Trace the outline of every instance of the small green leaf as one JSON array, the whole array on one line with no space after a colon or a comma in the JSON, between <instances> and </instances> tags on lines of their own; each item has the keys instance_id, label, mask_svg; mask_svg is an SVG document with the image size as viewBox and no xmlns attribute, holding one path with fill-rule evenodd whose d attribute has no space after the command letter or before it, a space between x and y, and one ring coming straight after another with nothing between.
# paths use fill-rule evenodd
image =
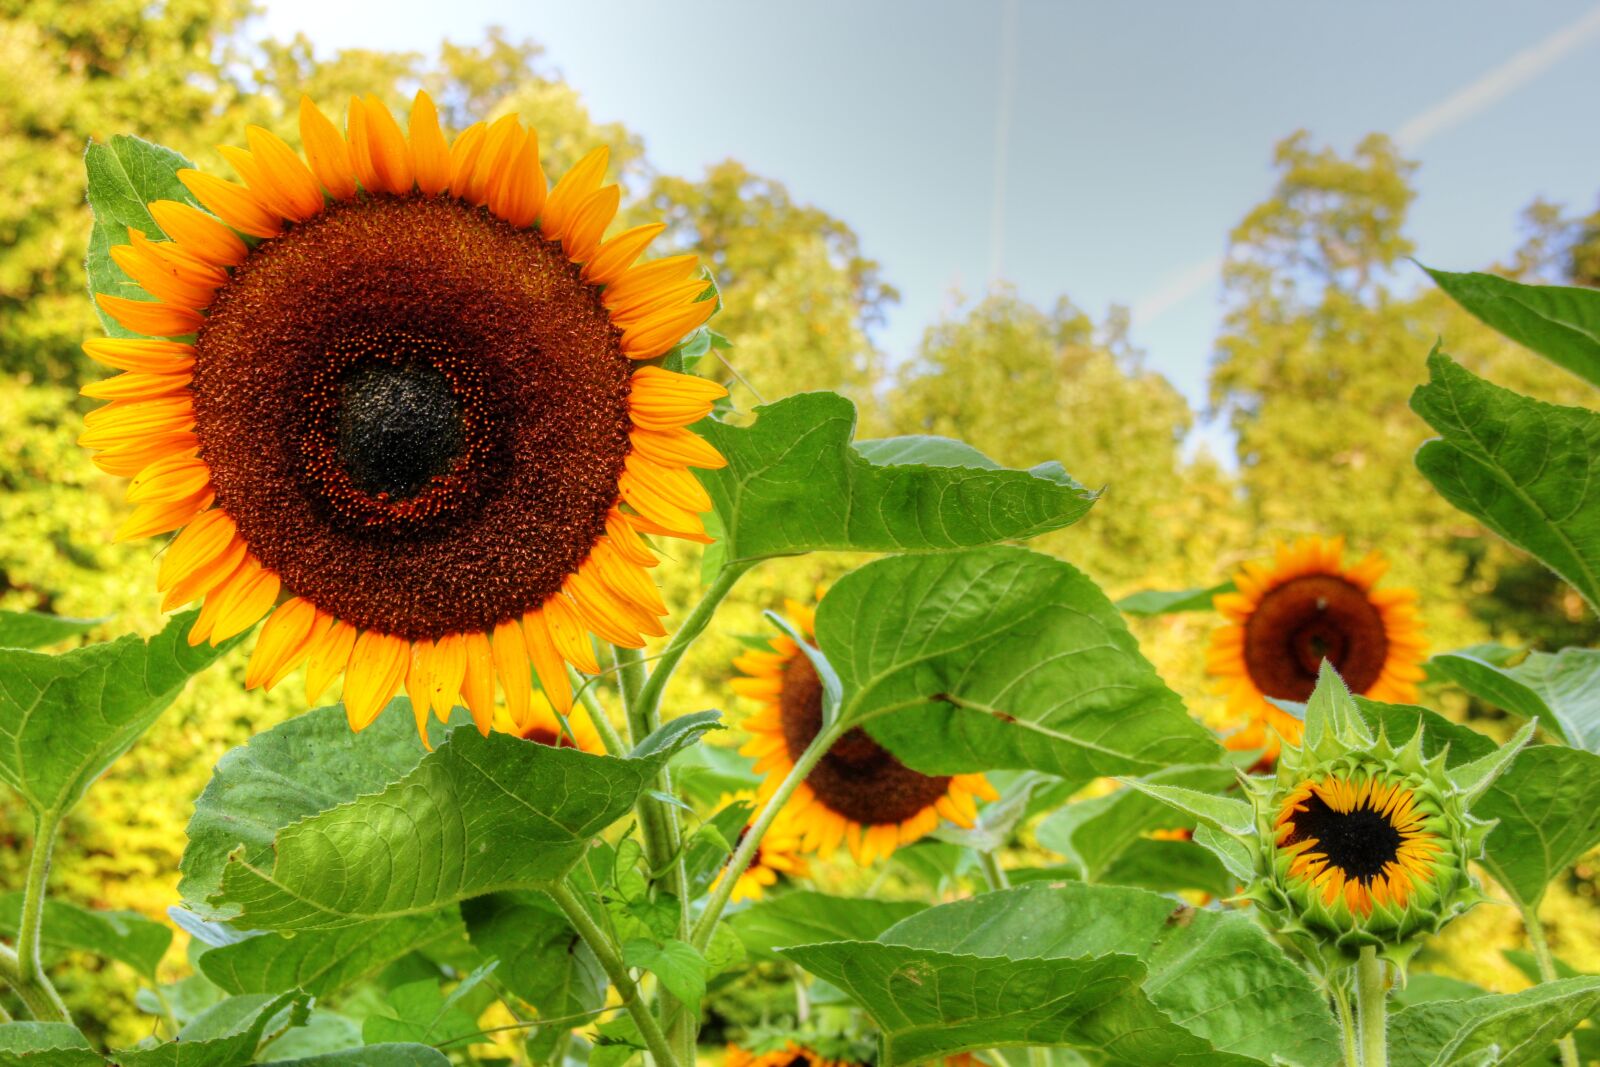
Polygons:
<instances>
[{"instance_id":1,"label":"small green leaf","mask_svg":"<svg viewBox=\"0 0 1600 1067\"><path fill-rule=\"evenodd\" d=\"M1518 993L1419 1004L1399 1011L1389 1019L1389 1046L1391 1067L1454 1067L1475 1063L1490 1063L1503 1067L1544 1061L1551 1045L1600 1007L1600 977L1583 977L1547 983ZM1491 1049L1493 1057L1482 1058Z\"/></svg>"},{"instance_id":2,"label":"small green leaf","mask_svg":"<svg viewBox=\"0 0 1600 1067\"><path fill-rule=\"evenodd\" d=\"M1062 806L1039 823L1034 834L1041 845L1063 855L1084 881L1101 881L1104 873L1129 846L1147 831L1193 827L1194 816L1180 815L1178 809L1152 794L1125 787L1108 794ZM1158 771L1144 779L1150 784L1178 786L1214 795L1236 784L1236 776L1231 769L1211 766L1180 766Z\"/></svg>"},{"instance_id":3,"label":"small green leaf","mask_svg":"<svg viewBox=\"0 0 1600 1067\"><path fill-rule=\"evenodd\" d=\"M507 990L535 1008L541 1017L550 1018L588 1012L603 1005L608 982L600 963L549 898L535 893L491 894L465 902L461 910L472 942L485 956L501 961L495 977Z\"/></svg>"},{"instance_id":4,"label":"small green leaf","mask_svg":"<svg viewBox=\"0 0 1600 1067\"><path fill-rule=\"evenodd\" d=\"M475 1017L458 1000L443 993L437 979L426 979L400 985L388 991L385 1005L366 1018L363 1024L363 1038L368 1043L414 1043L430 1045L445 1045L474 1034L479 1030Z\"/></svg>"},{"instance_id":5,"label":"small green leaf","mask_svg":"<svg viewBox=\"0 0 1600 1067\"><path fill-rule=\"evenodd\" d=\"M693 946L680 940L670 940L660 943L645 939L633 939L623 946L623 958L629 966L641 968L655 974L662 987L684 1004L691 1015L697 1014L699 1005L704 996L708 974L707 960Z\"/></svg>"},{"instance_id":6,"label":"small green leaf","mask_svg":"<svg viewBox=\"0 0 1600 1067\"><path fill-rule=\"evenodd\" d=\"M1234 582L1229 581L1211 587L1173 591L1145 590L1128 595L1116 602L1117 608L1126 614L1138 616L1156 616L1165 614L1213 610L1213 600L1218 595L1235 591Z\"/></svg>"},{"instance_id":7,"label":"small green leaf","mask_svg":"<svg viewBox=\"0 0 1600 1067\"><path fill-rule=\"evenodd\" d=\"M147 295L110 260L109 248L128 243L128 231L130 227L157 241L165 237L146 208L150 202L163 199L195 204L194 199L176 177L177 171L195 165L174 151L127 135L114 135L109 143L91 142L86 149L87 198L94 217L86 265L90 292L144 300ZM136 336L100 311L101 323L111 336Z\"/></svg>"},{"instance_id":8,"label":"small green leaf","mask_svg":"<svg viewBox=\"0 0 1600 1067\"><path fill-rule=\"evenodd\" d=\"M1499 820L1485 843L1484 865L1513 898L1525 905L1536 908L1549 882L1560 875L1581 856L1600 843L1600 755L1562 746L1538 745L1523 748L1510 768L1471 810L1480 818Z\"/></svg>"},{"instance_id":9,"label":"small green leaf","mask_svg":"<svg viewBox=\"0 0 1600 1067\"><path fill-rule=\"evenodd\" d=\"M753 816L755 808L748 801L733 801L722 808L693 834L685 846L685 864L691 890L691 898L697 896L707 888L725 864L742 832Z\"/></svg>"},{"instance_id":10,"label":"small green leaf","mask_svg":"<svg viewBox=\"0 0 1600 1067\"><path fill-rule=\"evenodd\" d=\"M66 1023L23 1021L0 1024L0 1067L104 1067L105 1060L93 1051L86 1037L73 1026Z\"/></svg>"},{"instance_id":11,"label":"small green leaf","mask_svg":"<svg viewBox=\"0 0 1600 1067\"><path fill-rule=\"evenodd\" d=\"M1093 1050L1111 1063L1230 1067L1281 1062L1324 1067L1337 1059L1338 1045L1332 1018L1310 979L1246 915L1192 909L1160 895L1130 888L1040 883L927 909L890 928L875 941L834 942L787 949L784 954L844 991L873 1017L881 1029L879 1067L916 1063L969 1050L1006 1046L1061 1045Z\"/></svg>"},{"instance_id":12,"label":"small green leaf","mask_svg":"<svg viewBox=\"0 0 1600 1067\"><path fill-rule=\"evenodd\" d=\"M865 722L868 732L914 769L933 775L1003 768L1033 769L1078 782L1117 774L1143 774L1172 764L1216 762L1222 750L1145 660L1121 616L1090 579L1064 562L1019 548L995 547L947 554L890 557L871 562L841 579L821 602L817 615L817 642L840 675L845 695L841 716L846 722Z\"/></svg>"},{"instance_id":13,"label":"small green leaf","mask_svg":"<svg viewBox=\"0 0 1600 1067\"><path fill-rule=\"evenodd\" d=\"M591 838L626 814L674 750L713 724L702 718L642 759L623 759L534 744L499 733L486 737L460 727L395 781L379 764L412 762L422 747L413 735L411 761L396 752L391 728L378 729L385 718L409 728L410 714L395 706L361 735L343 729L341 708L322 709L282 724L225 757L197 808L184 868L191 906L202 900L211 914L257 930L318 930L426 913L483 893L540 887L562 876L582 857Z\"/></svg>"},{"instance_id":14,"label":"small green leaf","mask_svg":"<svg viewBox=\"0 0 1600 1067\"><path fill-rule=\"evenodd\" d=\"M397 959L446 937L459 936L463 929L454 911L439 912L360 924L327 931L299 933L292 937L264 932L225 946L213 948L198 956L197 969L220 988L232 994L274 993L298 989L322 999L375 973Z\"/></svg>"},{"instance_id":15,"label":"small green leaf","mask_svg":"<svg viewBox=\"0 0 1600 1067\"><path fill-rule=\"evenodd\" d=\"M1130 788L1186 814L1203 823L1235 836L1254 835L1254 810L1247 801L1234 797L1221 796L1179 786L1166 785L1147 780L1124 779L1123 783Z\"/></svg>"},{"instance_id":16,"label":"small green leaf","mask_svg":"<svg viewBox=\"0 0 1600 1067\"><path fill-rule=\"evenodd\" d=\"M1202 823L1194 831L1194 843L1209 852L1233 878L1236 884L1247 884L1255 877L1254 862L1248 847L1239 839Z\"/></svg>"},{"instance_id":17,"label":"small green leaf","mask_svg":"<svg viewBox=\"0 0 1600 1067\"><path fill-rule=\"evenodd\" d=\"M448 1067L450 1061L442 1052L427 1045L404 1043L369 1044L363 1047L326 1053L309 1057L269 1061L272 1067Z\"/></svg>"},{"instance_id":18,"label":"small green leaf","mask_svg":"<svg viewBox=\"0 0 1600 1067\"><path fill-rule=\"evenodd\" d=\"M95 911L60 900L48 899L44 903L43 924L43 943L46 948L58 951L76 950L90 952L128 964L143 978L154 983L157 968L172 940L172 930L134 911ZM22 892L13 892L0 896L0 933L15 937L22 910Z\"/></svg>"},{"instance_id":19,"label":"small green leaf","mask_svg":"<svg viewBox=\"0 0 1600 1067\"><path fill-rule=\"evenodd\" d=\"M86 619L65 617L35 612L0 611L0 648L38 649L53 645L84 633L105 622L105 618Z\"/></svg>"},{"instance_id":20,"label":"small green leaf","mask_svg":"<svg viewBox=\"0 0 1600 1067\"><path fill-rule=\"evenodd\" d=\"M293 1024L303 1015L306 999L303 994L284 994L278 997L260 996L235 997L218 1004L185 1026L175 1040L146 1048L121 1050L113 1055L119 1067L239 1067L252 1061L258 1047L269 1033Z\"/></svg>"},{"instance_id":21,"label":"small green leaf","mask_svg":"<svg viewBox=\"0 0 1600 1067\"><path fill-rule=\"evenodd\" d=\"M1449 780L1461 793L1469 806L1485 793L1504 772L1531 738L1536 724L1527 721L1512 739L1489 754L1451 769L1448 773Z\"/></svg>"},{"instance_id":22,"label":"small green leaf","mask_svg":"<svg viewBox=\"0 0 1600 1067\"><path fill-rule=\"evenodd\" d=\"M1530 553L1576 589L1594 610L1600 611L1600 415L1584 409L1546 404L1493 385L1470 373L1436 349L1428 359L1431 381L1414 391L1410 406L1442 436L1424 443L1415 458L1416 466L1451 504L1477 519L1512 544Z\"/></svg>"},{"instance_id":23,"label":"small green leaf","mask_svg":"<svg viewBox=\"0 0 1600 1067\"><path fill-rule=\"evenodd\" d=\"M147 641L131 634L112 642L83 646L55 656L21 649L0 649L0 779L19 792L36 813L51 811L60 816L72 808L91 784L147 730L180 693L192 675L208 666L233 645L189 647L186 637L197 613L188 612L174 617L163 631Z\"/></svg>"},{"instance_id":24,"label":"small green leaf","mask_svg":"<svg viewBox=\"0 0 1600 1067\"><path fill-rule=\"evenodd\" d=\"M709 731L723 729L719 722L722 713L714 710L706 710L687 715L683 715L664 723L638 744L630 754L630 758L638 760L649 759L663 761L669 760L686 748L696 743Z\"/></svg>"},{"instance_id":25,"label":"small green leaf","mask_svg":"<svg viewBox=\"0 0 1600 1067\"><path fill-rule=\"evenodd\" d=\"M1582 287L1526 285L1486 273L1453 273L1424 268L1437 284L1463 307L1492 328L1596 386L1600 386L1600 291Z\"/></svg>"},{"instance_id":26,"label":"small green leaf","mask_svg":"<svg viewBox=\"0 0 1600 1067\"><path fill-rule=\"evenodd\" d=\"M769 895L730 916L728 921L752 955L767 959L778 958L777 949L821 941L871 940L896 923L922 910L925 906L918 902L838 897L807 890Z\"/></svg>"},{"instance_id":27,"label":"small green leaf","mask_svg":"<svg viewBox=\"0 0 1600 1067\"><path fill-rule=\"evenodd\" d=\"M1521 663L1510 667L1488 661L1466 651L1436 655L1429 662L1429 668L1486 702L1537 722L1553 736L1566 743L1593 752L1600 752L1600 649L1566 648L1556 653L1530 652Z\"/></svg>"},{"instance_id":28,"label":"small green leaf","mask_svg":"<svg viewBox=\"0 0 1600 1067\"><path fill-rule=\"evenodd\" d=\"M757 408L758 420L746 429L709 419L696 427L729 461L724 469L699 473L713 500L724 531L720 541L728 563L825 550L891 551L952 549L1028 538L1075 523L1088 511L1095 498L1052 463L1026 471L1002 470L969 448L904 441L852 446L856 414L851 402L830 392L801 393ZM919 457L916 463L902 462L905 456Z\"/></svg>"},{"instance_id":29,"label":"small green leaf","mask_svg":"<svg viewBox=\"0 0 1600 1067\"><path fill-rule=\"evenodd\" d=\"M1323 660L1315 688L1305 706L1304 721L1304 744L1308 749L1316 747L1325 735L1337 736L1346 740L1347 744L1370 744L1375 740L1342 679L1327 660Z\"/></svg>"}]
</instances>

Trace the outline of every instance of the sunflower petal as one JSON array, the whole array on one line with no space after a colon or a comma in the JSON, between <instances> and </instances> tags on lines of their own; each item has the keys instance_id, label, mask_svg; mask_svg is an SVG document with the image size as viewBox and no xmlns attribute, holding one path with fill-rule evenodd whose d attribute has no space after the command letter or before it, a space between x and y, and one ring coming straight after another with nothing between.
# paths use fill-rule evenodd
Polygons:
<instances>
[{"instance_id":1,"label":"sunflower petal","mask_svg":"<svg viewBox=\"0 0 1600 1067\"><path fill-rule=\"evenodd\" d=\"M355 731L363 730L372 723L398 690L409 662L410 643L398 636L369 630L361 633L354 643L346 672L343 690L343 701L350 726Z\"/></svg>"},{"instance_id":2,"label":"sunflower petal","mask_svg":"<svg viewBox=\"0 0 1600 1067\"><path fill-rule=\"evenodd\" d=\"M417 188L423 195L433 196L445 191L450 185L450 151L439 122L436 108L431 98L425 91L419 90L414 99L409 119L409 132Z\"/></svg>"},{"instance_id":3,"label":"sunflower petal","mask_svg":"<svg viewBox=\"0 0 1600 1067\"><path fill-rule=\"evenodd\" d=\"M212 216L191 205L177 201L161 200L147 204L147 209L161 230L187 253L216 266L225 268L240 264L248 253L248 247L232 230Z\"/></svg>"},{"instance_id":4,"label":"sunflower petal","mask_svg":"<svg viewBox=\"0 0 1600 1067\"><path fill-rule=\"evenodd\" d=\"M95 294L96 303L120 325L132 332L155 337L178 337L194 334L205 321L200 313L190 308L156 302L141 301L104 294Z\"/></svg>"},{"instance_id":5,"label":"sunflower petal","mask_svg":"<svg viewBox=\"0 0 1600 1067\"><path fill-rule=\"evenodd\" d=\"M356 178L347 142L332 121L325 116L307 96L302 96L299 106L299 117L301 138L311 170L324 189L336 200L349 200L357 194Z\"/></svg>"},{"instance_id":6,"label":"sunflower petal","mask_svg":"<svg viewBox=\"0 0 1600 1067\"><path fill-rule=\"evenodd\" d=\"M264 238L277 237L283 230L283 219L272 212L248 189L217 177L193 170L178 170L177 175L180 182L210 211L234 229L253 236Z\"/></svg>"},{"instance_id":7,"label":"sunflower petal","mask_svg":"<svg viewBox=\"0 0 1600 1067\"><path fill-rule=\"evenodd\" d=\"M462 687L462 696L480 733L487 737L492 727L494 704L495 674L493 654L488 636L480 632L471 632L464 635L465 665Z\"/></svg>"}]
</instances>

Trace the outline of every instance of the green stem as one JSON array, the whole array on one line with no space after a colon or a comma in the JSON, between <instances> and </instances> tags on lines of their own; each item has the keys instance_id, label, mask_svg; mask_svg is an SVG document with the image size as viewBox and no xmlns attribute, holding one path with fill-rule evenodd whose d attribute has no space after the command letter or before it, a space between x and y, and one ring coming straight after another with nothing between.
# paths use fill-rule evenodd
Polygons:
<instances>
[{"instance_id":1,"label":"green stem","mask_svg":"<svg viewBox=\"0 0 1600 1067\"><path fill-rule=\"evenodd\" d=\"M655 668L643 685L640 695L641 702L653 712L659 709L664 691L679 662L690 646L706 629L720 604L746 572L754 565L750 561L725 565L713 583L673 635L671 641L656 660Z\"/></svg>"},{"instance_id":2,"label":"green stem","mask_svg":"<svg viewBox=\"0 0 1600 1067\"><path fill-rule=\"evenodd\" d=\"M564 882L557 882L545 890L562 910L599 961L637 1027L658 1067L679 1067L679 1062L654 1016L644 1002L615 943L602 931L584 905Z\"/></svg>"},{"instance_id":3,"label":"green stem","mask_svg":"<svg viewBox=\"0 0 1600 1067\"><path fill-rule=\"evenodd\" d=\"M48 876L60 819L53 811L36 816L33 849L24 887L23 902L14 956L15 975L5 974L24 1003L38 1021L71 1022L70 1014L44 971L41 960L42 923Z\"/></svg>"},{"instance_id":4,"label":"green stem","mask_svg":"<svg viewBox=\"0 0 1600 1067\"><path fill-rule=\"evenodd\" d=\"M600 736L608 755L622 757L627 755L628 748L611 722L609 717L595 693L593 685L578 675L569 666L568 674L579 700L587 711L591 722Z\"/></svg>"},{"instance_id":5,"label":"green stem","mask_svg":"<svg viewBox=\"0 0 1600 1067\"><path fill-rule=\"evenodd\" d=\"M1383 961L1378 958L1375 947L1367 946L1362 948L1357 965L1357 1007L1362 1067L1387 1067L1386 1030L1386 1002L1387 992Z\"/></svg>"},{"instance_id":6,"label":"green stem","mask_svg":"<svg viewBox=\"0 0 1600 1067\"><path fill-rule=\"evenodd\" d=\"M992 852L980 852L979 857L983 872L990 891L996 891L1009 888L1009 880L1004 869L1000 864L997 855Z\"/></svg>"},{"instance_id":7,"label":"green stem","mask_svg":"<svg viewBox=\"0 0 1600 1067\"><path fill-rule=\"evenodd\" d=\"M1521 912L1528 940L1536 959L1541 981L1546 982L1556 981L1559 977L1542 922L1537 913L1537 904L1521 906ZM1579 1062L1574 1037L1569 1033L1558 1041L1562 1067L1578 1067Z\"/></svg>"},{"instance_id":8,"label":"green stem","mask_svg":"<svg viewBox=\"0 0 1600 1067\"><path fill-rule=\"evenodd\" d=\"M646 680L644 662L640 650L613 646L613 653L619 686L626 715L630 742L635 746L642 742L659 724L656 708L646 706L641 699L641 690Z\"/></svg>"},{"instance_id":9,"label":"green stem","mask_svg":"<svg viewBox=\"0 0 1600 1067\"><path fill-rule=\"evenodd\" d=\"M1332 986L1333 997L1342 1032L1344 1067L1361 1067L1354 1013L1352 1009L1349 993L1341 980Z\"/></svg>"},{"instance_id":10,"label":"green stem","mask_svg":"<svg viewBox=\"0 0 1600 1067\"><path fill-rule=\"evenodd\" d=\"M695 927L691 943L703 952L709 943L740 874L747 869L753 859L763 837L794 792L837 739L850 729L836 722L815 736L767 802L743 837L711 894Z\"/></svg>"}]
</instances>

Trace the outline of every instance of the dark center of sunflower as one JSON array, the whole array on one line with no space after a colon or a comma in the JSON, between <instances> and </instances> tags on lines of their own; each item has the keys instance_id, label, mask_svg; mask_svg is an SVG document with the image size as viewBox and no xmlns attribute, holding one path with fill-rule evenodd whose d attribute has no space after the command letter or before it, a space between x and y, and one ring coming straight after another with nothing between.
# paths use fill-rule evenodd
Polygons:
<instances>
[{"instance_id":1,"label":"dark center of sunflower","mask_svg":"<svg viewBox=\"0 0 1600 1067\"><path fill-rule=\"evenodd\" d=\"M928 776L909 769L858 727L841 736L805 780L820 802L836 813L863 825L897 824L920 813L948 792L949 776ZM785 666L779 700L785 743L791 759L798 759L822 727L822 682L808 657L797 652Z\"/></svg>"},{"instance_id":2,"label":"dark center of sunflower","mask_svg":"<svg viewBox=\"0 0 1600 1067\"><path fill-rule=\"evenodd\" d=\"M1382 615L1361 589L1339 577L1323 575L1297 577L1266 593L1245 626L1244 659L1252 681L1266 696L1303 702L1311 696L1324 658L1332 664L1352 691L1364 694L1380 679L1389 645Z\"/></svg>"},{"instance_id":3,"label":"dark center of sunflower","mask_svg":"<svg viewBox=\"0 0 1600 1067\"><path fill-rule=\"evenodd\" d=\"M576 747L571 739L564 732L541 725L535 725L521 732L519 736L523 739L550 747Z\"/></svg>"},{"instance_id":4,"label":"dark center of sunflower","mask_svg":"<svg viewBox=\"0 0 1600 1067\"><path fill-rule=\"evenodd\" d=\"M445 374L426 364L367 363L353 368L341 382L336 448L352 483L363 492L376 496L400 499L413 497L436 476L447 474L463 451L463 419Z\"/></svg>"},{"instance_id":5,"label":"dark center of sunflower","mask_svg":"<svg viewBox=\"0 0 1600 1067\"><path fill-rule=\"evenodd\" d=\"M1340 812L1330 807L1314 792L1305 803L1306 811L1296 814L1293 821L1294 831L1279 846L1284 847L1310 838L1315 841L1314 850L1327 856L1329 863L1343 871L1345 878L1368 882L1384 873L1385 865L1396 860L1402 840L1401 834L1383 814L1364 805L1347 812Z\"/></svg>"},{"instance_id":6,"label":"dark center of sunflower","mask_svg":"<svg viewBox=\"0 0 1600 1067\"><path fill-rule=\"evenodd\" d=\"M260 563L279 574L286 589L355 626L414 639L485 630L536 608L559 589L603 534L630 443L628 396L632 368L605 306L558 245L451 198L413 196L346 201L256 247L219 292L198 337L194 384L195 430L221 504Z\"/></svg>"}]
</instances>

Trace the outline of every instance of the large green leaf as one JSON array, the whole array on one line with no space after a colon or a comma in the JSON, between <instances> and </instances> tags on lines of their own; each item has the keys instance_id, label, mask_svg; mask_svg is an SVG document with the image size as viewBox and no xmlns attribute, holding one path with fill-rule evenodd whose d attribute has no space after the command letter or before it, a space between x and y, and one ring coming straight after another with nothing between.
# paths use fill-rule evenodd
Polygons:
<instances>
[{"instance_id":1,"label":"large green leaf","mask_svg":"<svg viewBox=\"0 0 1600 1067\"><path fill-rule=\"evenodd\" d=\"M353 1049L336 1051L309 1057L268 1061L273 1067L448 1067L450 1062L443 1052L428 1045L409 1043L380 1043Z\"/></svg>"},{"instance_id":2,"label":"large green leaf","mask_svg":"<svg viewBox=\"0 0 1600 1067\"><path fill-rule=\"evenodd\" d=\"M1036 828L1035 835L1040 845L1062 854L1081 879L1092 882L1099 881L1111 865L1147 831L1192 828L1196 821L1156 798L1132 788L1122 788L1106 795L1065 805L1046 817ZM1148 782L1185 787L1209 793L1220 793L1237 782L1233 771L1225 767L1174 767L1148 775Z\"/></svg>"},{"instance_id":3,"label":"large green leaf","mask_svg":"<svg viewBox=\"0 0 1600 1067\"><path fill-rule=\"evenodd\" d=\"M1577 589L1595 610L1600 610L1600 415L1584 409L1546 404L1490 384L1435 350L1428 359L1431 380L1414 391L1410 406L1442 436L1424 443L1415 458L1419 469L1450 502L1523 550L1528 551Z\"/></svg>"},{"instance_id":4,"label":"large green leaf","mask_svg":"<svg viewBox=\"0 0 1600 1067\"><path fill-rule=\"evenodd\" d=\"M198 970L219 987L232 994L274 993L298 989L322 999L371 975L397 959L446 937L459 936L463 930L456 914L448 909L321 931L308 931L289 936L266 932L205 951L197 960Z\"/></svg>"},{"instance_id":5,"label":"large green leaf","mask_svg":"<svg viewBox=\"0 0 1600 1067\"><path fill-rule=\"evenodd\" d=\"M718 549L726 563L823 550L890 551L952 549L1028 538L1072 524L1086 513L1096 498L1052 463L1024 471L1001 469L970 447L934 438L900 439L852 446L856 415L852 402L830 392L798 394L758 408L756 423L744 428L709 420L696 427L729 461L724 469L700 474L713 500L721 529Z\"/></svg>"},{"instance_id":6,"label":"large green leaf","mask_svg":"<svg viewBox=\"0 0 1600 1067\"><path fill-rule=\"evenodd\" d=\"M731 916L728 920L750 953L765 958L777 958L777 949L823 941L871 940L896 923L925 908L920 902L838 897L814 891L804 890L767 896Z\"/></svg>"},{"instance_id":7,"label":"large green leaf","mask_svg":"<svg viewBox=\"0 0 1600 1067\"><path fill-rule=\"evenodd\" d=\"M23 1021L0 1024L0 1067L103 1067L105 1060L92 1050L86 1037L69 1023Z\"/></svg>"},{"instance_id":8,"label":"large green leaf","mask_svg":"<svg viewBox=\"0 0 1600 1067\"><path fill-rule=\"evenodd\" d=\"M579 1014L603 1006L608 982L600 963L553 902L540 893L491 894L465 902L461 908L472 943L487 957L500 960L495 977L506 989L535 1008L541 1017L550 1018Z\"/></svg>"},{"instance_id":9,"label":"large green leaf","mask_svg":"<svg viewBox=\"0 0 1600 1067\"><path fill-rule=\"evenodd\" d=\"M661 764L715 723L702 719L642 759L622 759L536 744L498 733L485 738L471 728L458 728L397 781L388 781L375 793L360 788L372 775L354 769L365 756L365 734L330 735L329 719L344 716L337 708L311 713L268 732L280 738L264 744L258 736L234 761L225 760L202 802L206 810L201 852L185 857L186 887L215 914L246 928L303 931L419 915L489 892L539 887L561 877L582 855L592 837L628 812L641 792L651 786ZM324 773L295 759L311 736L331 746L316 761ZM395 759L389 738L378 734L371 745L379 759ZM409 713L392 708L384 718L410 719ZM254 803L262 793L275 798L269 805ZM344 769L343 780L326 773ZM232 828L234 846L224 844Z\"/></svg>"},{"instance_id":10,"label":"large green leaf","mask_svg":"<svg viewBox=\"0 0 1600 1067\"><path fill-rule=\"evenodd\" d=\"M1134 889L1069 884L1024 886L922 911L890 928L875 941L834 942L788 949L783 953L847 993L873 1017L881 1029L881 1067L921 1061L972 1049L1025 1045L1063 1045L1100 1051L1113 1063L1226 1066L1279 1062L1324 1066L1337 1060L1338 1044L1331 1016L1309 978L1245 914L1195 910L1157 894Z\"/></svg>"},{"instance_id":11,"label":"large green leaf","mask_svg":"<svg viewBox=\"0 0 1600 1067\"><path fill-rule=\"evenodd\" d=\"M215 661L231 645L190 647L185 637L196 615L192 611L174 617L162 632L147 641L131 634L112 642L88 645L55 656L21 649L0 649L0 779L17 790L36 812L61 814L71 808L89 787L168 707L194 674Z\"/></svg>"},{"instance_id":12,"label":"large green leaf","mask_svg":"<svg viewBox=\"0 0 1600 1067\"><path fill-rule=\"evenodd\" d=\"M1389 1021L1390 1067L1447 1067L1485 1062L1504 1067L1547 1061L1551 1045L1600 1007L1600 977L1583 977L1547 983L1515 994L1483 996L1418 1004L1395 1013Z\"/></svg>"},{"instance_id":13,"label":"large green leaf","mask_svg":"<svg viewBox=\"0 0 1600 1067\"><path fill-rule=\"evenodd\" d=\"M1116 602L1117 608L1127 614L1139 616L1155 616L1165 614L1213 610L1214 598L1218 595L1234 591L1236 587L1231 580L1211 587L1180 590L1143 590L1124 597Z\"/></svg>"},{"instance_id":14,"label":"large green leaf","mask_svg":"<svg viewBox=\"0 0 1600 1067\"><path fill-rule=\"evenodd\" d=\"M1472 812L1482 818L1499 820L1485 844L1485 866L1516 900L1536 908L1548 883L1600 842L1600 755L1562 746L1538 745L1523 748L1510 768L1475 805Z\"/></svg>"},{"instance_id":15,"label":"large green leaf","mask_svg":"<svg viewBox=\"0 0 1600 1067\"><path fill-rule=\"evenodd\" d=\"M112 262L108 250L115 245L127 244L129 227L158 240L165 237L145 206L158 198L195 204L193 197L178 180L175 172L195 165L172 150L126 135L114 135L108 143L91 142L86 150L87 196L93 218L86 269L90 292L144 300L148 296ZM101 321L109 335L122 337L135 336L100 311Z\"/></svg>"},{"instance_id":16,"label":"large green leaf","mask_svg":"<svg viewBox=\"0 0 1600 1067\"><path fill-rule=\"evenodd\" d=\"M73 950L90 952L126 963L152 983L156 980L156 970L172 940L172 929L133 911L94 911L63 901L46 899L44 906L42 927L44 948L59 951ZM0 896L0 933L15 937L22 910L22 892L13 892Z\"/></svg>"},{"instance_id":17,"label":"large green leaf","mask_svg":"<svg viewBox=\"0 0 1600 1067\"><path fill-rule=\"evenodd\" d=\"M184 1027L175 1040L146 1048L121 1050L113 1055L119 1067L239 1067L252 1061L258 1047L267 1036L294 1023L305 1011L305 997L299 993L273 997L264 995L236 997L223 1001Z\"/></svg>"},{"instance_id":18,"label":"large green leaf","mask_svg":"<svg viewBox=\"0 0 1600 1067\"><path fill-rule=\"evenodd\" d=\"M106 620L99 619L72 618L36 612L0 611L0 648L38 649L52 645L84 633Z\"/></svg>"},{"instance_id":19,"label":"large green leaf","mask_svg":"<svg viewBox=\"0 0 1600 1067\"><path fill-rule=\"evenodd\" d=\"M1537 352L1594 385L1600 386L1600 291L1579 287L1526 285L1485 273L1452 273L1425 268L1438 285L1458 303L1495 330Z\"/></svg>"},{"instance_id":20,"label":"large green leaf","mask_svg":"<svg viewBox=\"0 0 1600 1067\"><path fill-rule=\"evenodd\" d=\"M1523 662L1511 668L1495 664L1465 652L1439 654L1429 661L1430 668L1482 700L1526 718L1537 720L1549 733L1568 744L1600 753L1600 649L1566 648L1554 654L1531 652Z\"/></svg>"},{"instance_id":21,"label":"large green leaf","mask_svg":"<svg viewBox=\"0 0 1600 1067\"><path fill-rule=\"evenodd\" d=\"M994 547L947 554L892 557L874 561L841 579L821 603L817 615L817 642L841 677L845 692L842 714L847 721L869 721L868 731L916 770L939 774L1002 768L1032 768L1075 781L1116 774L1144 774L1173 764L1216 762L1222 750L1144 659L1119 613L1093 582L1067 563L1020 548Z\"/></svg>"}]
</instances>

